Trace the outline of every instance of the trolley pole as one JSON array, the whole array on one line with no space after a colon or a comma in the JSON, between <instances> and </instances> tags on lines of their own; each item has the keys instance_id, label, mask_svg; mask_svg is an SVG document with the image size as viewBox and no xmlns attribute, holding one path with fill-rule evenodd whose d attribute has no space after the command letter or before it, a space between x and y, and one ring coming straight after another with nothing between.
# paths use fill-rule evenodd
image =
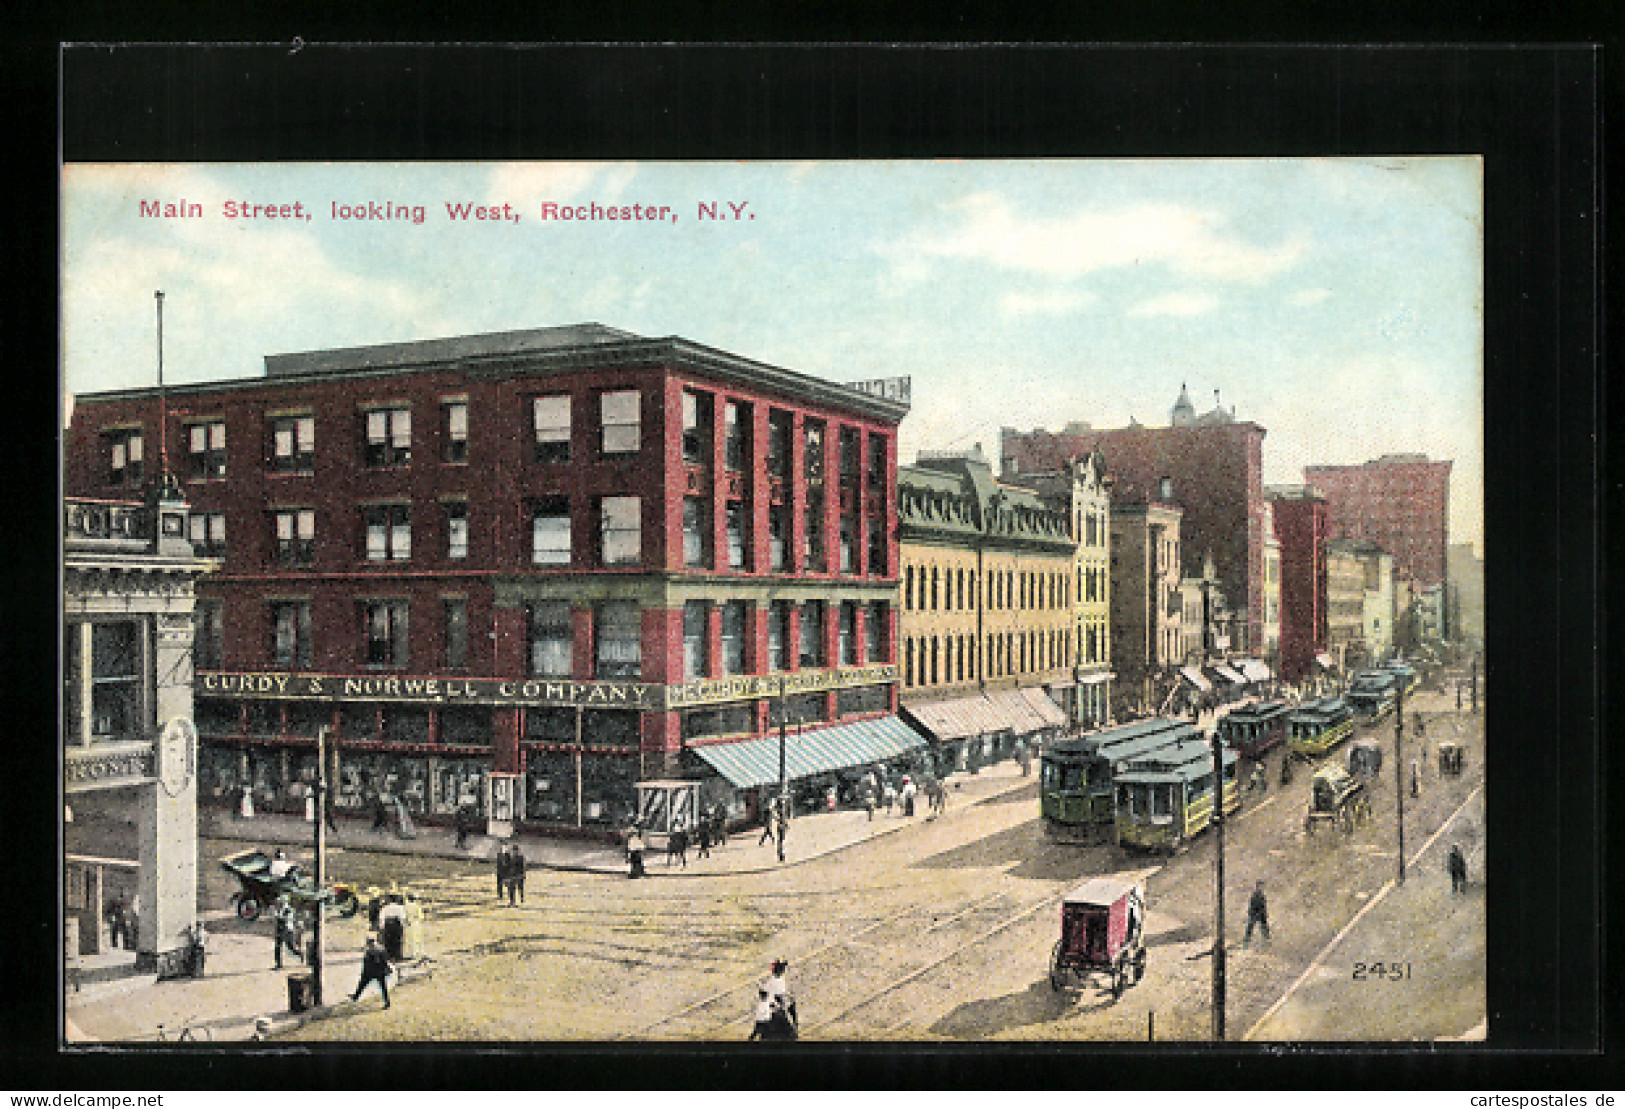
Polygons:
<instances>
[{"instance_id":1,"label":"trolley pole","mask_svg":"<svg viewBox=\"0 0 1625 1109\"><path fill-rule=\"evenodd\" d=\"M1395 758L1397 818L1398 866L1398 882L1404 884L1406 876L1404 833L1404 798L1405 794L1403 748L1404 688L1400 684L1396 704L1395 739Z\"/></svg>"},{"instance_id":2,"label":"trolley pole","mask_svg":"<svg viewBox=\"0 0 1625 1109\"><path fill-rule=\"evenodd\" d=\"M1210 741L1212 745L1214 789L1215 865L1215 935L1212 953L1212 1040L1222 1043L1226 1038L1225 1022L1226 1008L1226 952L1224 864L1225 846L1225 822L1223 810L1223 741L1215 734Z\"/></svg>"},{"instance_id":3,"label":"trolley pole","mask_svg":"<svg viewBox=\"0 0 1625 1109\"><path fill-rule=\"evenodd\" d=\"M315 822L316 827L314 873L315 886L318 893L315 915L309 968L313 978L313 1002L315 1006L323 1005L323 920L326 912L319 895L325 882L326 808L327 778L326 755L326 742L327 726L318 727L317 740L318 762L316 788Z\"/></svg>"}]
</instances>

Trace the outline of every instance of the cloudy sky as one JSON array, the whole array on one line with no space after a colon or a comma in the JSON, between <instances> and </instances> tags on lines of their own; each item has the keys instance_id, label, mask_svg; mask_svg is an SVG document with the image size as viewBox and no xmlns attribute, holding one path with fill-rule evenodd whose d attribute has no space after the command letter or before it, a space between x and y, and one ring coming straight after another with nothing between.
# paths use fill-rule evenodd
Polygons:
<instances>
[{"instance_id":1,"label":"cloudy sky","mask_svg":"<svg viewBox=\"0 0 1625 1109\"><path fill-rule=\"evenodd\" d=\"M1220 401L1265 428L1265 481L1300 482L1306 463L1356 463L1401 450L1454 461L1450 539L1482 544L1482 178L1477 158L1368 160L857 162L794 163L69 165L63 172L63 378L68 395L155 383L154 289L164 290L165 381L184 382L260 376L266 354L595 321L650 337L672 335L836 381L909 375L914 408L902 427L902 451L982 447L995 460L1000 427L1163 425L1183 382L1201 412ZM666 207L673 219L618 221L543 220L543 204ZM228 217L226 204L293 205L308 219ZM451 205L506 205L519 219L453 219ZM141 203L201 205L199 217L143 216ZM405 219L336 219L334 205L380 213L405 207ZM713 204L721 219L701 219L700 204Z\"/></svg>"}]
</instances>

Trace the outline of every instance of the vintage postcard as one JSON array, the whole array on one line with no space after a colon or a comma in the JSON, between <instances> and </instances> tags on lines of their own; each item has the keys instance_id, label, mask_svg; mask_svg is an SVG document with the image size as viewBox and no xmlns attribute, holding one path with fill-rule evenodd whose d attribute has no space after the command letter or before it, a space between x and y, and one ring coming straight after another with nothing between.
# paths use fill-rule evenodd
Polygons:
<instances>
[{"instance_id":1,"label":"vintage postcard","mask_svg":"<svg viewBox=\"0 0 1625 1109\"><path fill-rule=\"evenodd\" d=\"M1494 1042L1487 999L1484 616L1484 163L1457 157L896 161L84 163L62 167L63 1039L70 1047L175 1042L992 1042Z\"/></svg>"}]
</instances>

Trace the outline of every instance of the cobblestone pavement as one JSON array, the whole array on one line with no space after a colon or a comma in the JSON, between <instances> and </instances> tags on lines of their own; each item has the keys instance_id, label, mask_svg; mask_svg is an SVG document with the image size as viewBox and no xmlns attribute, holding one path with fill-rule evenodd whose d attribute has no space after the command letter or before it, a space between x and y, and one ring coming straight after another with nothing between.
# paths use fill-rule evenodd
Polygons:
<instances>
[{"instance_id":1,"label":"cobblestone pavement","mask_svg":"<svg viewBox=\"0 0 1625 1109\"><path fill-rule=\"evenodd\" d=\"M772 849L736 836L694 880L668 880L659 861L652 881L628 882L619 869L533 869L522 906L499 905L485 860L449 857L415 859L411 887L425 898L427 961L408 967L388 1012L374 993L350 1003L365 921L338 921L329 930L328 1007L296 1018L287 1013L283 977L258 968L236 974L223 954L221 979L132 988L130 997L69 1006L87 1035L115 1039L150 1033L157 1008L134 998L160 996L176 1015L230 1011L215 1030L227 1038L249 1034L254 1014L271 1014L277 1041L742 1040L748 1033L751 1001L771 959L786 958L808 1040L1204 1040L1210 1037L1213 834L1172 858L1049 843L1038 826L1036 784L1010 774L965 785L939 820L875 817L884 834L873 835L860 812L798 820L790 842L807 850L797 866L766 865ZM1309 775L1250 798L1227 829L1228 1039L1444 1039L1483 1034L1485 968L1482 884L1452 896L1442 861L1451 841L1463 843L1475 879L1483 873L1481 723L1431 693L1406 706L1427 713L1429 741L1455 734L1468 744L1468 772L1455 779L1428 768L1419 798L1406 797L1407 882L1398 884L1391 720L1378 728L1391 758L1373 792L1373 818L1350 833L1306 835L1302 820ZM1106 991L1053 992L1046 977L1062 893L1083 878L1103 873L1146 878L1149 967L1145 979L1114 1003ZM1261 876L1270 895L1272 937L1243 946L1245 895ZM220 945L266 967L269 936L224 920ZM363 880L401 870L401 860L355 849L339 856Z\"/></svg>"}]
</instances>

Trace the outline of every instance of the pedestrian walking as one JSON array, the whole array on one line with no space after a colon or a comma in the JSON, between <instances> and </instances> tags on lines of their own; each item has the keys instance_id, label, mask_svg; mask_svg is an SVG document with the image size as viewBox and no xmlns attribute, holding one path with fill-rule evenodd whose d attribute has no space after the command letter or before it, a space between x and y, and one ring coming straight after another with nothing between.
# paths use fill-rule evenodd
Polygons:
<instances>
[{"instance_id":1,"label":"pedestrian walking","mask_svg":"<svg viewBox=\"0 0 1625 1109\"><path fill-rule=\"evenodd\" d=\"M1467 865L1465 856L1458 844L1452 844L1448 858L1448 868L1451 879L1453 894L1465 892L1467 884Z\"/></svg>"},{"instance_id":2,"label":"pedestrian walking","mask_svg":"<svg viewBox=\"0 0 1625 1109\"><path fill-rule=\"evenodd\" d=\"M748 1040L755 1041L769 1039L774 1008L773 1003L765 986L759 989L754 1011L754 1025Z\"/></svg>"},{"instance_id":3,"label":"pedestrian walking","mask_svg":"<svg viewBox=\"0 0 1625 1109\"><path fill-rule=\"evenodd\" d=\"M388 1010L391 1006L387 985L387 978L391 970L390 960L376 935L369 935L364 952L360 979L352 995L352 1001L358 1001L361 994L369 983L376 982L383 997L383 1007Z\"/></svg>"},{"instance_id":4,"label":"pedestrian walking","mask_svg":"<svg viewBox=\"0 0 1625 1109\"><path fill-rule=\"evenodd\" d=\"M865 810L868 821L872 822L876 805L876 799L874 794L872 785L866 782L863 788L862 795L862 803Z\"/></svg>"},{"instance_id":5,"label":"pedestrian walking","mask_svg":"<svg viewBox=\"0 0 1625 1109\"><path fill-rule=\"evenodd\" d=\"M787 834L789 819L789 805L781 804L778 809L776 820L776 840L777 858L780 863L785 862L785 842Z\"/></svg>"},{"instance_id":6,"label":"pedestrian walking","mask_svg":"<svg viewBox=\"0 0 1625 1109\"><path fill-rule=\"evenodd\" d=\"M910 818L914 817L915 801L917 789L911 777L904 776L901 794L904 818Z\"/></svg>"},{"instance_id":7,"label":"pedestrian walking","mask_svg":"<svg viewBox=\"0 0 1625 1109\"><path fill-rule=\"evenodd\" d=\"M123 897L114 897L107 907L104 914L107 923L110 948L117 949L122 948L127 932L127 910Z\"/></svg>"},{"instance_id":8,"label":"pedestrian walking","mask_svg":"<svg viewBox=\"0 0 1625 1109\"><path fill-rule=\"evenodd\" d=\"M1249 779L1248 792L1263 792L1267 790L1267 785L1261 764L1255 764Z\"/></svg>"},{"instance_id":9,"label":"pedestrian walking","mask_svg":"<svg viewBox=\"0 0 1625 1109\"><path fill-rule=\"evenodd\" d=\"M456 848L460 850L465 849L471 824L466 806L458 808L455 816Z\"/></svg>"},{"instance_id":10,"label":"pedestrian walking","mask_svg":"<svg viewBox=\"0 0 1625 1109\"><path fill-rule=\"evenodd\" d=\"M372 830L378 832L387 831L388 819L388 810L381 794L374 794L373 801L373 815Z\"/></svg>"},{"instance_id":11,"label":"pedestrian walking","mask_svg":"<svg viewBox=\"0 0 1625 1109\"><path fill-rule=\"evenodd\" d=\"M893 784L888 779L884 784L882 794L883 802L887 815L891 815L897 799L897 793Z\"/></svg>"},{"instance_id":12,"label":"pedestrian walking","mask_svg":"<svg viewBox=\"0 0 1625 1109\"><path fill-rule=\"evenodd\" d=\"M380 939L386 955L393 964L404 960L404 940L407 915L403 900L397 893L388 896L388 902L381 910L379 916Z\"/></svg>"},{"instance_id":13,"label":"pedestrian walking","mask_svg":"<svg viewBox=\"0 0 1625 1109\"><path fill-rule=\"evenodd\" d=\"M274 961L274 969L282 970L283 964L282 954L285 947L296 958L303 959L302 953L298 945L294 911L289 898L283 894L278 900L273 911Z\"/></svg>"},{"instance_id":14,"label":"pedestrian walking","mask_svg":"<svg viewBox=\"0 0 1625 1109\"><path fill-rule=\"evenodd\" d=\"M509 863L509 883L508 888L509 904L513 905L517 894L518 903L525 903L524 888L527 864L521 848L518 844L514 844L510 850Z\"/></svg>"},{"instance_id":15,"label":"pedestrian walking","mask_svg":"<svg viewBox=\"0 0 1625 1109\"><path fill-rule=\"evenodd\" d=\"M697 858L709 858L712 839L712 831L710 819L700 819L697 824Z\"/></svg>"},{"instance_id":16,"label":"pedestrian walking","mask_svg":"<svg viewBox=\"0 0 1625 1109\"><path fill-rule=\"evenodd\" d=\"M510 872L509 850L507 845L500 846L495 857L495 871L497 895L497 899L500 903L507 895Z\"/></svg>"},{"instance_id":17,"label":"pedestrian walking","mask_svg":"<svg viewBox=\"0 0 1625 1109\"><path fill-rule=\"evenodd\" d=\"M779 802L777 796L768 799L762 811L762 833L758 841L758 846L773 840L774 834L775 818Z\"/></svg>"},{"instance_id":18,"label":"pedestrian walking","mask_svg":"<svg viewBox=\"0 0 1625 1109\"><path fill-rule=\"evenodd\" d=\"M1020 768L1021 776L1026 777L1030 775L1031 767L1031 756L1027 744L1023 741L1018 743L1017 750L1017 757Z\"/></svg>"},{"instance_id":19,"label":"pedestrian walking","mask_svg":"<svg viewBox=\"0 0 1625 1109\"><path fill-rule=\"evenodd\" d=\"M1292 764L1293 760L1290 752L1282 756L1280 775L1280 784L1284 787L1291 783L1293 776Z\"/></svg>"},{"instance_id":20,"label":"pedestrian walking","mask_svg":"<svg viewBox=\"0 0 1625 1109\"><path fill-rule=\"evenodd\" d=\"M1412 758L1410 765L1410 795L1414 798L1419 797L1420 787L1420 770L1418 760Z\"/></svg>"},{"instance_id":21,"label":"pedestrian walking","mask_svg":"<svg viewBox=\"0 0 1625 1109\"><path fill-rule=\"evenodd\" d=\"M770 975L766 987L769 997L787 1016L790 1023L797 1027L799 1023L795 1000L788 988L787 979L788 961L780 959L774 961L770 966Z\"/></svg>"},{"instance_id":22,"label":"pedestrian walking","mask_svg":"<svg viewBox=\"0 0 1625 1109\"><path fill-rule=\"evenodd\" d=\"M1267 901L1261 880L1255 884L1255 888L1248 901L1247 920L1243 943L1249 943L1255 926L1260 928L1265 939L1271 938L1267 912Z\"/></svg>"},{"instance_id":23,"label":"pedestrian walking","mask_svg":"<svg viewBox=\"0 0 1625 1109\"><path fill-rule=\"evenodd\" d=\"M645 876L644 857L645 845L639 828L635 824L627 838L626 849L629 866L629 879L637 879Z\"/></svg>"}]
</instances>

